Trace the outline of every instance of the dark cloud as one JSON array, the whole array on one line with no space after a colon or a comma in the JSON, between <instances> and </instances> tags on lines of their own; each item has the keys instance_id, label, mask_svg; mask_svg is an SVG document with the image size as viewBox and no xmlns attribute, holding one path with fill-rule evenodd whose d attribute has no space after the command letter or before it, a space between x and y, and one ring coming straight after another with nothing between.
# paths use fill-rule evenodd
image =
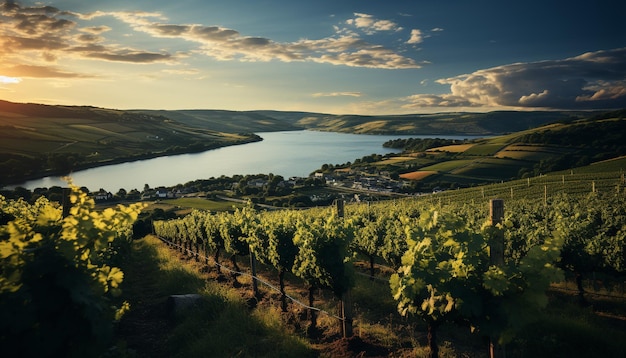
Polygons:
<instances>
[{"instance_id":1,"label":"dark cloud","mask_svg":"<svg viewBox=\"0 0 626 358\"><path fill-rule=\"evenodd\" d=\"M137 63L145 63L164 62L173 60L173 56L169 54L165 53L140 52L136 51L118 51L116 52L85 52L84 56L89 58L98 59L109 61Z\"/></svg>"},{"instance_id":2,"label":"dark cloud","mask_svg":"<svg viewBox=\"0 0 626 358\"><path fill-rule=\"evenodd\" d=\"M247 38L243 38L240 43L244 46L251 46L255 47L262 46L266 46L270 44L270 40L266 39L267 38L253 37L249 37Z\"/></svg>"},{"instance_id":3,"label":"dark cloud","mask_svg":"<svg viewBox=\"0 0 626 358\"><path fill-rule=\"evenodd\" d=\"M239 32L234 30L220 27L216 26L204 27L206 26L193 26L191 29L190 34L198 37L205 40L216 41L224 41L235 36L239 36Z\"/></svg>"}]
</instances>

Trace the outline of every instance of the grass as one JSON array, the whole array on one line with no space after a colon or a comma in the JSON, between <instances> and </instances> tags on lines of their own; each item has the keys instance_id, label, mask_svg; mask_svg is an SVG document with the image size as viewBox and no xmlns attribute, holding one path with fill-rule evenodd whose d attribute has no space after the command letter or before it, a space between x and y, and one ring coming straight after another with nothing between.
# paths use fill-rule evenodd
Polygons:
<instances>
[{"instance_id":1,"label":"grass","mask_svg":"<svg viewBox=\"0 0 626 358\"><path fill-rule=\"evenodd\" d=\"M404 156L397 156L391 158L380 161L373 163L373 165L392 165L405 162L408 161L414 161L415 159L414 157Z\"/></svg>"},{"instance_id":2,"label":"grass","mask_svg":"<svg viewBox=\"0 0 626 358\"><path fill-rule=\"evenodd\" d=\"M419 170L423 171L449 172L461 167L466 166L474 162L474 159L463 159L461 160L452 160L439 163L430 166L424 167Z\"/></svg>"},{"instance_id":3,"label":"grass","mask_svg":"<svg viewBox=\"0 0 626 358\"><path fill-rule=\"evenodd\" d=\"M173 207L180 207L214 211L224 211L233 210L233 206L238 207L243 207L243 205L239 203L228 201L216 201L203 198L191 197L182 198L161 200L161 204L169 205Z\"/></svg>"},{"instance_id":4,"label":"grass","mask_svg":"<svg viewBox=\"0 0 626 358\"><path fill-rule=\"evenodd\" d=\"M250 310L240 290L226 287L213 280L207 281L193 263L184 261L155 237L148 236L133 243L132 257L124 264L125 280L123 286L123 296L131 303L131 311L122 318L119 327L119 347L126 347L128 353L141 357L205 357L209 356L226 357L304 357L315 356L314 351L306 341L290 333L284 326L278 310ZM201 304L180 314L167 316L165 312L165 303L169 295L195 293L202 294Z\"/></svg>"},{"instance_id":5,"label":"grass","mask_svg":"<svg viewBox=\"0 0 626 358\"><path fill-rule=\"evenodd\" d=\"M462 153L466 155L486 156L493 155L503 148L504 145L501 143L488 143L484 144L477 144L467 149L467 150Z\"/></svg>"},{"instance_id":6,"label":"grass","mask_svg":"<svg viewBox=\"0 0 626 358\"><path fill-rule=\"evenodd\" d=\"M401 178L411 180L421 180L429 176L438 173L434 171L413 171L415 172L405 173L400 175Z\"/></svg>"},{"instance_id":7,"label":"grass","mask_svg":"<svg viewBox=\"0 0 626 358\"><path fill-rule=\"evenodd\" d=\"M242 287L235 288L200 270L200 265L185 259L151 235L134 242L132 255L123 267L125 278L123 289L124 297L131 305L131 310L121 321L119 327L119 346L131 356L140 357L351 357L362 351L368 352L363 356L428 357L425 323L414 317L403 318L398 314L387 280L391 270L379 265L374 281L363 275L356 275L356 284L351 292L354 321L354 338L348 341L339 339L336 319L325 315L319 315L318 326L326 332L322 340L310 341L302 336L303 329L294 330L290 322L297 316L301 317L303 310L294 310L287 317L280 313L278 295L262 290L264 298L253 310L248 304L250 280L246 277L239 278ZM556 286L551 292L549 306L535 321L521 330L510 344L505 345L507 356L513 358L536 357L620 357L626 349L626 307L622 298L588 297L594 308L579 306L574 295ZM438 341L441 357L487 357L487 343L481 335L470 333L469 328L445 323L440 329ZM202 295L202 303L190 311L171 316L164 315L164 303L170 294L198 293ZM329 292L321 291L316 294L316 306L333 313L337 302ZM299 298L306 294L301 282L288 274L287 292ZM275 272L260 264L259 273L264 279L275 278ZM348 349L350 342L359 342L358 351Z\"/></svg>"},{"instance_id":8,"label":"grass","mask_svg":"<svg viewBox=\"0 0 626 358\"><path fill-rule=\"evenodd\" d=\"M474 146L476 144L461 144L457 145L452 145L433 148L426 150L429 151L440 151L454 153L462 153L466 151L470 148Z\"/></svg>"}]
</instances>

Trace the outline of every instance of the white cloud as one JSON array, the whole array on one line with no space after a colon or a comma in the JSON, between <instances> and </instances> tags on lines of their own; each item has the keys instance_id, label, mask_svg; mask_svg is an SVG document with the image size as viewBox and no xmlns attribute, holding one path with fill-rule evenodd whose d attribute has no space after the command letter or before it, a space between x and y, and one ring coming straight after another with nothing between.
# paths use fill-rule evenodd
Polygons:
<instances>
[{"instance_id":1,"label":"white cloud","mask_svg":"<svg viewBox=\"0 0 626 358\"><path fill-rule=\"evenodd\" d=\"M209 26L198 24L169 24L162 14L153 12L127 11L105 12L101 11L85 14L63 11L53 7L29 7L5 3L5 7L0 7L0 56L7 64L20 65L40 65L40 61L55 62L65 58L84 59L135 64L149 64L156 63L177 64L191 53L199 53L214 59L224 61L280 61L284 62L299 61L368 68L397 69L420 68L421 64L389 48L363 40L354 29L335 29L335 36L312 40L304 39L292 42L278 42L269 38L243 35L237 30L215 25ZM152 37L171 39L178 49L181 44L174 41L181 40L196 46L185 52L173 52L167 48L145 49L112 40L113 26L92 25L92 21L104 17L110 17L129 25L135 35L146 34ZM385 31L399 31L403 29L393 21L377 19L370 15L357 13L353 19L347 21L357 29L366 33ZM145 45L151 41L142 41ZM10 55L11 61L6 60Z\"/></svg>"},{"instance_id":2,"label":"white cloud","mask_svg":"<svg viewBox=\"0 0 626 358\"><path fill-rule=\"evenodd\" d=\"M371 34L382 31L401 31L403 28L396 23L390 20L379 20L368 14L358 13L354 13L355 18L350 19L346 20L347 24L354 26L362 30L367 34Z\"/></svg>"},{"instance_id":3,"label":"white cloud","mask_svg":"<svg viewBox=\"0 0 626 358\"><path fill-rule=\"evenodd\" d=\"M407 44L417 44L422 42L423 40L422 34L420 30L418 29L412 29L411 32L409 40L408 39Z\"/></svg>"},{"instance_id":4,"label":"white cloud","mask_svg":"<svg viewBox=\"0 0 626 358\"><path fill-rule=\"evenodd\" d=\"M592 52L566 59L510 64L476 71L472 73L438 80L440 84L450 85L450 95L468 101L474 105L509 107L526 107L556 109L626 108L626 47L611 50ZM441 104L445 103L443 95L438 95L441 99Z\"/></svg>"},{"instance_id":5,"label":"white cloud","mask_svg":"<svg viewBox=\"0 0 626 358\"><path fill-rule=\"evenodd\" d=\"M344 96L351 97L360 97L362 96L361 92L332 92L328 93L313 93L312 96L315 97L346 97Z\"/></svg>"}]
</instances>

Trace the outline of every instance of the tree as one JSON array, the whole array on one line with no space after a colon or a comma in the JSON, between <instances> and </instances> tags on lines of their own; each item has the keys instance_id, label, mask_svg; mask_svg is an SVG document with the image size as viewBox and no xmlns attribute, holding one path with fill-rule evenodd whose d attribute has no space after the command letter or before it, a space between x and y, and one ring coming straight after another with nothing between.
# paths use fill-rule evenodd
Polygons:
<instances>
[{"instance_id":1,"label":"tree","mask_svg":"<svg viewBox=\"0 0 626 358\"><path fill-rule=\"evenodd\" d=\"M127 193L127 192L124 188L120 188L116 194L114 195L117 197L122 200L126 199Z\"/></svg>"}]
</instances>

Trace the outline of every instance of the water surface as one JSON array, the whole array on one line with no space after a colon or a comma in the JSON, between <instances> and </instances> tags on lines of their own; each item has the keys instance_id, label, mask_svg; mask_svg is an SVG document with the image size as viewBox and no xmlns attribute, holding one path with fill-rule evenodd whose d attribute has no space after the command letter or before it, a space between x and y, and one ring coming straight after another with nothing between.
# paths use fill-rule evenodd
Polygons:
<instances>
[{"instance_id":1,"label":"water surface","mask_svg":"<svg viewBox=\"0 0 626 358\"><path fill-rule=\"evenodd\" d=\"M145 184L152 187L177 185L198 179L207 179L212 177L254 174L267 174L271 173L288 178L293 176L305 177L325 164L344 164L374 153L383 154L398 152L398 150L381 147L383 143L391 139L404 138L431 138L435 137L454 139L476 138L472 136L363 135L309 131L297 131L273 132L256 133L262 137L263 141L215 149L199 153L175 155L112 165L78 171L70 175L75 185L87 187L91 192L102 188L108 191L116 192L121 188L142 190ZM20 185L30 190L40 187L65 186L66 182L60 177L48 177L30 181Z\"/></svg>"}]
</instances>

